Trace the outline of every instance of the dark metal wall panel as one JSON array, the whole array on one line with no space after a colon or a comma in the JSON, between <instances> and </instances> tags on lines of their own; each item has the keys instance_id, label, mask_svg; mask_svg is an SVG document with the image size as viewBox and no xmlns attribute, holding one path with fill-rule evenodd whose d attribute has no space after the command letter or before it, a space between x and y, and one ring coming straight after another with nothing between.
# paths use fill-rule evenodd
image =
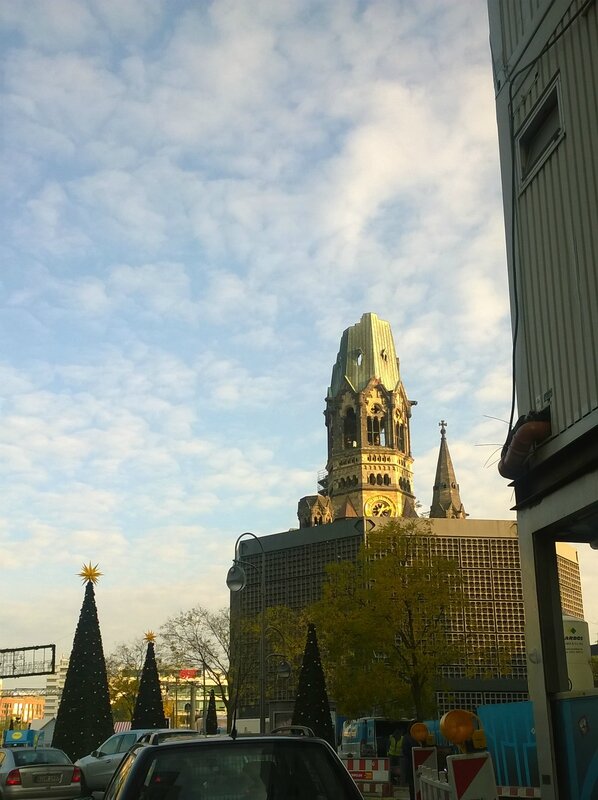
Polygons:
<instances>
[{"instance_id":1,"label":"dark metal wall panel","mask_svg":"<svg viewBox=\"0 0 598 800\"><path fill-rule=\"evenodd\" d=\"M551 394L553 432L562 431L598 407L598 358L596 329L598 325L598 244L597 177L598 105L595 98L598 81L598 33L595 3L585 15L579 17L557 43L534 66L514 114L515 130L523 124L550 82L558 75L561 89L560 99L565 135L559 145L518 197L519 260L521 285L521 307L526 309L522 320L528 386L525 392L525 377L519 381L521 411L543 406L547 391Z\"/></svg>"},{"instance_id":2,"label":"dark metal wall panel","mask_svg":"<svg viewBox=\"0 0 598 800\"><path fill-rule=\"evenodd\" d=\"M506 60L510 59L526 38L530 36L533 27L537 22L538 18L542 16L546 8L551 5L552 0L500 0L500 10L502 21L504 55Z\"/></svg>"},{"instance_id":3,"label":"dark metal wall panel","mask_svg":"<svg viewBox=\"0 0 598 800\"><path fill-rule=\"evenodd\" d=\"M561 433L598 408L598 22L596 2L509 2L500 2L503 42L502 55L493 50L497 89L497 103L507 224L507 234L510 238L509 212L515 204L515 257L510 259L512 299L521 313L516 370L520 414L550 404L553 434ZM519 177L518 136L555 80L559 83L559 106L565 135L526 185ZM491 9L491 39L496 44L496 30L492 29L496 8ZM543 43L532 39L541 22ZM545 47L551 33L557 39L555 45ZM506 52L512 55L513 63L504 60ZM546 36L546 24L553 26Z\"/></svg>"}]
</instances>

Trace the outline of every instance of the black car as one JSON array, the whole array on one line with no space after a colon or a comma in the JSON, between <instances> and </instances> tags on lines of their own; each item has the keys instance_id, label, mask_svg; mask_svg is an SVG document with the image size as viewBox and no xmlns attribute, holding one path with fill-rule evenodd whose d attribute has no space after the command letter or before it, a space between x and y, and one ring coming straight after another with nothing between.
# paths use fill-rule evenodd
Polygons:
<instances>
[{"instance_id":1,"label":"black car","mask_svg":"<svg viewBox=\"0 0 598 800\"><path fill-rule=\"evenodd\" d=\"M103 800L362 800L362 796L336 752L323 740L307 736L278 735L232 737L225 736L191 740L172 740L159 745L140 746L126 755L108 787Z\"/></svg>"}]
</instances>

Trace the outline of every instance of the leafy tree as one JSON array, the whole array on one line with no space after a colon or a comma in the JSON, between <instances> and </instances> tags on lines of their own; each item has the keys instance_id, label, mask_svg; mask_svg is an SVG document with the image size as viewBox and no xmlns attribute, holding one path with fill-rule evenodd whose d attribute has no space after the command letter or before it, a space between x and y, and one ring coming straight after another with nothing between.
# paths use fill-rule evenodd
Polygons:
<instances>
[{"instance_id":1,"label":"leafy tree","mask_svg":"<svg viewBox=\"0 0 598 800\"><path fill-rule=\"evenodd\" d=\"M167 649L171 662L185 668L205 669L205 673L215 685L216 690L226 709L229 720L232 708L230 697L234 678L242 679L251 665L247 663L241 664L236 672L231 667L231 642L234 648L235 631L231 633L229 609L225 607L213 612L200 606L196 606L167 620L161 627L161 639Z\"/></svg>"},{"instance_id":2,"label":"leafy tree","mask_svg":"<svg viewBox=\"0 0 598 800\"><path fill-rule=\"evenodd\" d=\"M147 728L161 728L166 727L166 722L156 661L154 641L155 636L154 632L148 632L145 637L147 642L147 650L139 684L139 690L131 723L132 729Z\"/></svg>"},{"instance_id":3,"label":"leafy tree","mask_svg":"<svg viewBox=\"0 0 598 800\"><path fill-rule=\"evenodd\" d=\"M299 679L297 692L292 719L292 725L304 725L310 727L316 735L326 740L334 747L335 739L324 675L317 640L316 630L314 624L308 624L307 639Z\"/></svg>"},{"instance_id":4,"label":"leafy tree","mask_svg":"<svg viewBox=\"0 0 598 800\"><path fill-rule=\"evenodd\" d=\"M217 715L215 697L214 689L210 690L210 694L205 723L205 733L209 735L216 734L218 731Z\"/></svg>"},{"instance_id":5,"label":"leafy tree","mask_svg":"<svg viewBox=\"0 0 598 800\"><path fill-rule=\"evenodd\" d=\"M92 751L114 732L108 689L107 675L95 600L94 585L101 574L91 563L82 569L80 574L85 584L85 593L75 634L60 705L58 710L53 740L53 745L63 750L74 760Z\"/></svg>"},{"instance_id":6,"label":"leafy tree","mask_svg":"<svg viewBox=\"0 0 598 800\"><path fill-rule=\"evenodd\" d=\"M458 662L463 654L451 637L451 621L463 613L466 605L458 563L431 553L429 542L431 531L428 521L392 519L382 528L369 533L356 561L330 565L321 601L310 609L311 616L317 623L325 659L328 665L331 691L341 712L351 716L360 716L374 711L392 716L413 715L422 720L433 708L433 692L441 665Z\"/></svg>"}]
</instances>

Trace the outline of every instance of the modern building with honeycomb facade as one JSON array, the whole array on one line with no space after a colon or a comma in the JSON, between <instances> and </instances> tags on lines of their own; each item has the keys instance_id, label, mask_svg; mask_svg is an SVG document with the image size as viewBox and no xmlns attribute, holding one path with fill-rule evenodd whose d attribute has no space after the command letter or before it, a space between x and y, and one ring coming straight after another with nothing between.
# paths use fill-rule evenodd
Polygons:
<instances>
[{"instance_id":1,"label":"modern building with honeycomb facade","mask_svg":"<svg viewBox=\"0 0 598 800\"><path fill-rule=\"evenodd\" d=\"M320 476L320 492L298 501L299 528L239 542L238 558L256 568L247 570L247 585L243 591L231 595L231 622L258 616L261 610L262 562L265 569L265 607L282 606L300 610L320 599L328 563L355 559L368 533L392 517L418 517L413 487L410 423L413 401L409 401L402 383L390 325L373 314L364 314L359 323L344 331L326 400L325 420L328 431L328 457L326 473ZM455 620L452 634L497 655L494 662L476 666L481 677L472 677L472 664L447 664L440 678L436 698L439 713L455 707L474 709L479 704L527 699L524 606L516 522L509 520L476 520L468 518L460 493L446 438L446 422L441 422L438 460L429 515L431 535L427 538L431 552L459 562L470 604L460 620ZM558 558L564 614L583 617L581 590L576 551L568 545L559 545ZM257 698L247 695L241 700L240 717L256 717ZM505 677L498 654L507 650L511 654L510 673ZM291 699L295 688L290 684L269 700Z\"/></svg>"}]
</instances>

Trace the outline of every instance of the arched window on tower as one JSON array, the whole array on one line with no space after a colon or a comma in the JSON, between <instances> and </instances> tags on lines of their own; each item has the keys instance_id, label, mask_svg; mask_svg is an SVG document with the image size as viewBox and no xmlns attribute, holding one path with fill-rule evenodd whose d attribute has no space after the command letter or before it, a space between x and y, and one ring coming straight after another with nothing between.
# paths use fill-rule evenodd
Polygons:
<instances>
[{"instance_id":1,"label":"arched window on tower","mask_svg":"<svg viewBox=\"0 0 598 800\"><path fill-rule=\"evenodd\" d=\"M356 446L357 436L357 428L355 412L353 408L348 408L343 421L343 444L344 448L351 448Z\"/></svg>"},{"instance_id":2,"label":"arched window on tower","mask_svg":"<svg viewBox=\"0 0 598 800\"><path fill-rule=\"evenodd\" d=\"M406 452L405 445L406 445L405 438L405 426L401 423L397 423L396 428L396 434L397 446L400 451Z\"/></svg>"},{"instance_id":3,"label":"arched window on tower","mask_svg":"<svg viewBox=\"0 0 598 800\"><path fill-rule=\"evenodd\" d=\"M378 405L374 405L372 408L372 413L367 418L367 428L368 444L376 446L386 446L385 418L383 409Z\"/></svg>"}]
</instances>

